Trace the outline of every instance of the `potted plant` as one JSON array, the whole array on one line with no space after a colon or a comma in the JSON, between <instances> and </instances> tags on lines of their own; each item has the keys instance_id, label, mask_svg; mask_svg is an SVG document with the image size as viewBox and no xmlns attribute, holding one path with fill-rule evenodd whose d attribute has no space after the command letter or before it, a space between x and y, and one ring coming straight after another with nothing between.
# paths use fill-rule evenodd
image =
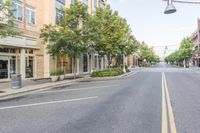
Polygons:
<instances>
[{"instance_id":1,"label":"potted plant","mask_svg":"<svg viewBox=\"0 0 200 133\"><path fill-rule=\"evenodd\" d=\"M59 77L57 73L58 72L53 72L49 75L51 75L51 81L53 82L58 81Z\"/></svg>"},{"instance_id":2,"label":"potted plant","mask_svg":"<svg viewBox=\"0 0 200 133\"><path fill-rule=\"evenodd\" d=\"M63 69L58 69L59 79L60 81L64 80L65 76L65 74Z\"/></svg>"}]
</instances>

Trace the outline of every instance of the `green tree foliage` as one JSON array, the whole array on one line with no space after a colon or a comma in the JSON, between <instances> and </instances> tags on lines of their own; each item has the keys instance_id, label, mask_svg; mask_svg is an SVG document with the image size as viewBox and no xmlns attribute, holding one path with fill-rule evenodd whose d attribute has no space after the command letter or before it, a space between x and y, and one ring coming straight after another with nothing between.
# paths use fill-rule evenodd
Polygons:
<instances>
[{"instance_id":1,"label":"green tree foliage","mask_svg":"<svg viewBox=\"0 0 200 133\"><path fill-rule=\"evenodd\" d=\"M51 44L47 46L48 52L50 54L53 56L59 55L67 55L73 58L73 68L76 68L76 64L77 65L75 60L80 57L81 53L86 52L88 47L88 33L85 26L87 23L89 15L88 12L87 7L83 4L78 2L78 3L71 5L70 8L63 9L63 16L61 21L59 25L58 26L46 25L41 29L41 38L43 38L45 42L49 42ZM75 69L74 71L74 75L76 73Z\"/></svg>"},{"instance_id":2,"label":"green tree foliage","mask_svg":"<svg viewBox=\"0 0 200 133\"><path fill-rule=\"evenodd\" d=\"M14 25L14 22L12 18L12 12L11 5L10 1L5 1L1 7L0 5L0 38L2 37L11 36L20 35L20 32L17 32L15 28L14 30L15 23Z\"/></svg>"},{"instance_id":3,"label":"green tree foliage","mask_svg":"<svg viewBox=\"0 0 200 133\"><path fill-rule=\"evenodd\" d=\"M144 60L148 61L146 62L151 64L152 63L159 63L160 61L160 60L159 56L155 55L155 52L154 54L153 49L149 48L147 44L144 42L143 41L140 45L139 50L139 54L140 60L144 61Z\"/></svg>"},{"instance_id":4,"label":"green tree foliage","mask_svg":"<svg viewBox=\"0 0 200 133\"><path fill-rule=\"evenodd\" d=\"M89 21L88 28L90 32L91 43L94 49L100 53L101 54L105 54L108 56L109 64L110 66L112 62L112 58L123 53L127 55L128 55L134 52L137 48L137 44L135 38L131 35L131 31L129 25L128 25L126 20L119 16L117 12L112 10L108 5L107 7L103 8L97 8L96 13L92 16L90 17Z\"/></svg>"},{"instance_id":5,"label":"green tree foliage","mask_svg":"<svg viewBox=\"0 0 200 133\"><path fill-rule=\"evenodd\" d=\"M184 38L181 42L181 44L178 50L172 53L168 56L165 59L166 62L174 63L178 63L176 64L179 65L183 64L183 62L185 62L185 66L188 67L189 67L189 60L192 56L194 52L194 45L192 41L189 37Z\"/></svg>"}]
</instances>

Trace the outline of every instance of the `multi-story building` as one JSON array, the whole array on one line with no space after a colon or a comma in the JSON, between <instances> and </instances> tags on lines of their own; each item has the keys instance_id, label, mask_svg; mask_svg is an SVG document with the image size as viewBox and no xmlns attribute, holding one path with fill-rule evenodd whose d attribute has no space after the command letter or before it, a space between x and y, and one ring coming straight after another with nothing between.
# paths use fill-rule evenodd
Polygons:
<instances>
[{"instance_id":1,"label":"multi-story building","mask_svg":"<svg viewBox=\"0 0 200 133\"><path fill-rule=\"evenodd\" d=\"M195 66L200 67L200 19L198 19L198 23L197 26L198 28L197 29L190 37L192 40L194 44L194 50L195 50L194 54L192 58L193 64Z\"/></svg>"},{"instance_id":2,"label":"multi-story building","mask_svg":"<svg viewBox=\"0 0 200 133\"><path fill-rule=\"evenodd\" d=\"M9 80L12 74L18 73L21 74L23 79L30 78L40 78L49 77L50 73L61 66L61 58L59 57L54 58L49 55L45 49L46 45L40 37L40 30L44 24L51 24L53 25L58 24L63 14L59 11L62 7L69 8L70 4L73 4L78 1L81 1L87 5L88 5L88 12L91 14L95 12L97 6L105 6L106 2L105 0L11 0L12 4L13 12L13 17L15 20L18 30L22 32L22 35L13 37L0 38L0 80ZM97 54L93 54L83 53L80 59L77 59L77 73L86 73L105 67L105 59L99 59ZM66 74L72 73L72 59L66 56L63 61L63 67ZM2 4L4 0L0 0L0 5Z\"/></svg>"}]
</instances>

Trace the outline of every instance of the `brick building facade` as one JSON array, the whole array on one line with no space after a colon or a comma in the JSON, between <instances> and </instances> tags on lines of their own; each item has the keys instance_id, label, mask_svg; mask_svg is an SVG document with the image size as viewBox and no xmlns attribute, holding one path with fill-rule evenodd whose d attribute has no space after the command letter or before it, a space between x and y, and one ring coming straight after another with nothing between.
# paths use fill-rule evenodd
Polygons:
<instances>
[{"instance_id":1,"label":"brick building facade","mask_svg":"<svg viewBox=\"0 0 200 133\"><path fill-rule=\"evenodd\" d=\"M72 4L78 1L81 1L87 5L88 5L88 11L91 15L95 11L97 6L105 6L106 2L105 0L11 0L12 4L12 8L14 8L13 15L14 20L15 18L16 25L19 31L23 31L21 36L12 37L0 38L0 81L5 80L9 80L12 74L21 74L23 79L28 78L38 78L49 77L50 73L61 66L61 61L60 57L53 58L48 55L45 48L46 46L43 41L39 38L40 34L40 30L44 24L50 24L55 25L60 17L59 9L63 7L68 8ZM88 73L94 70L106 67L105 62L106 58L99 59L98 54L93 54L83 53L81 58L76 60L79 65L77 65L77 73ZM68 74L72 73L72 69L71 58L65 56L63 65L65 73ZM0 0L0 5L2 4L4 0Z\"/></svg>"}]
</instances>

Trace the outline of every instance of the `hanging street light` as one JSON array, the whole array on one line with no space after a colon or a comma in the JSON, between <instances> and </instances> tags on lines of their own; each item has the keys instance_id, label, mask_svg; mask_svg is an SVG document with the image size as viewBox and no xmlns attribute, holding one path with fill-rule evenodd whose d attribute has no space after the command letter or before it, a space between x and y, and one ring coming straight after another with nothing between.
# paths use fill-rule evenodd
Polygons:
<instances>
[{"instance_id":1,"label":"hanging street light","mask_svg":"<svg viewBox=\"0 0 200 133\"><path fill-rule=\"evenodd\" d=\"M176 12L177 11L174 5L172 4L175 3L188 4L200 4L200 2L185 1L177 0L164 0L162 1L167 1L167 7L165 9L164 13L167 14L171 14Z\"/></svg>"},{"instance_id":2,"label":"hanging street light","mask_svg":"<svg viewBox=\"0 0 200 133\"><path fill-rule=\"evenodd\" d=\"M176 12L176 9L174 5L173 4L173 0L168 0L167 3L167 7L165 9L164 13L167 14L171 14Z\"/></svg>"}]
</instances>

